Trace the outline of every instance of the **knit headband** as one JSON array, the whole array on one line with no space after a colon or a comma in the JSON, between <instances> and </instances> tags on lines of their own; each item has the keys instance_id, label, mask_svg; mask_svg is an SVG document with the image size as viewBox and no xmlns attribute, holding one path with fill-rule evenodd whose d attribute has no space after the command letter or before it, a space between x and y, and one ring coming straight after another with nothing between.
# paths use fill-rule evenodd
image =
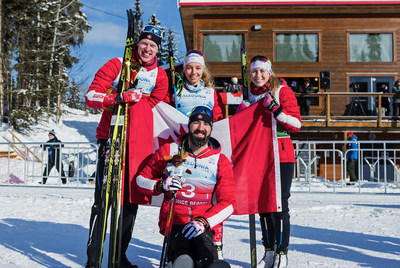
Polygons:
<instances>
[{"instance_id":1,"label":"knit headband","mask_svg":"<svg viewBox=\"0 0 400 268\"><path fill-rule=\"evenodd\" d=\"M251 72L256 68L261 68L266 70L270 73L268 74L272 74L272 70L271 63L269 61L265 61L257 60L255 61L253 61L250 66L250 72Z\"/></svg>"},{"instance_id":2,"label":"knit headband","mask_svg":"<svg viewBox=\"0 0 400 268\"><path fill-rule=\"evenodd\" d=\"M185 69L186 65L193 62L198 63L203 67L204 70L205 66L205 62L204 57L196 53L192 53L186 56L185 55L184 66Z\"/></svg>"}]
</instances>

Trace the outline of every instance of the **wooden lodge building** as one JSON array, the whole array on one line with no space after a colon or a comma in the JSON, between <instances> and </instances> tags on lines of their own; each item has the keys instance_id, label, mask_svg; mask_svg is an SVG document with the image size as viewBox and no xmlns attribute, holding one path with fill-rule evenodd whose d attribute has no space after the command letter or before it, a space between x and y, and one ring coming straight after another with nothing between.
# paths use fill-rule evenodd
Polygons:
<instances>
[{"instance_id":1,"label":"wooden lodge building","mask_svg":"<svg viewBox=\"0 0 400 268\"><path fill-rule=\"evenodd\" d=\"M400 123L393 113L393 97L392 90L394 82L400 78L400 1L320 0L250 0L179 0L179 6L187 50L194 49L202 51L218 86L221 87L233 77L241 78L240 48L243 43L247 53L247 60L256 55L264 55L271 59L274 72L290 84L294 81L297 87L306 79L310 79L313 89L311 93L295 93L300 103L303 97L311 103L309 116L302 116L302 130L292 137L299 140L343 140L347 131L354 131L361 140L400 140ZM389 93L382 93L384 85L388 85ZM390 106L387 110L381 109L389 100ZM321 85L321 77L325 83ZM296 91L296 87L291 88Z\"/></svg>"}]
</instances>

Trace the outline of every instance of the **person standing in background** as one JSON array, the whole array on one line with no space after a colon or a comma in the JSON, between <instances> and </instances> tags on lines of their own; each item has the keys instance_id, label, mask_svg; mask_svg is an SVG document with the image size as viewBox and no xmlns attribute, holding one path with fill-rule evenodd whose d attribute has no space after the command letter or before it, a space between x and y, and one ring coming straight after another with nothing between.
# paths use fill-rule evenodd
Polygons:
<instances>
[{"instance_id":1,"label":"person standing in background","mask_svg":"<svg viewBox=\"0 0 400 268\"><path fill-rule=\"evenodd\" d=\"M309 97L305 97L301 96L299 101L300 105L300 114L303 115L308 116L310 111L310 108L311 100ZM311 84L310 85L310 80L309 78L305 78L303 84L299 86L299 92L302 93L308 94L313 92L313 88Z\"/></svg>"},{"instance_id":2,"label":"person standing in background","mask_svg":"<svg viewBox=\"0 0 400 268\"><path fill-rule=\"evenodd\" d=\"M400 79L396 81L393 87L392 93L396 93L395 94L393 98L393 115L394 117L398 117L400 114Z\"/></svg>"},{"instance_id":3,"label":"person standing in background","mask_svg":"<svg viewBox=\"0 0 400 268\"><path fill-rule=\"evenodd\" d=\"M57 138L54 129L53 129L48 133L49 139L46 143L47 144L42 145L43 149L48 149L48 162L45 168L43 173L42 184L46 184L49 174L54 166L55 166L58 172L60 173L61 177L62 184L66 184L67 180L66 179L65 173L63 169L63 165L61 159L61 155L60 151L63 146L61 141Z\"/></svg>"},{"instance_id":4,"label":"person standing in background","mask_svg":"<svg viewBox=\"0 0 400 268\"><path fill-rule=\"evenodd\" d=\"M350 151L346 153L347 159L347 172L350 177L350 181L349 185L354 185L358 180L356 173L356 166L357 164L358 154L357 150L358 146L356 142L357 141L357 137L352 131L348 131L347 136L348 140L353 142L347 143L346 148L352 151Z\"/></svg>"}]
</instances>

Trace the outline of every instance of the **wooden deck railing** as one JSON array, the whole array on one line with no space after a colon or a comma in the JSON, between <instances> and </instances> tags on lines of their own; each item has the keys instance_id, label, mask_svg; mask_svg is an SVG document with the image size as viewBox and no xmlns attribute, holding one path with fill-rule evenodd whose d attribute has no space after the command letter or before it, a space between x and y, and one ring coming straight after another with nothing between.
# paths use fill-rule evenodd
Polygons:
<instances>
[{"instance_id":1,"label":"wooden deck railing","mask_svg":"<svg viewBox=\"0 0 400 268\"><path fill-rule=\"evenodd\" d=\"M312 115L306 116L302 116L302 128L316 129L321 128L337 128L341 129L352 128L378 128L391 129L400 127L400 118L392 116L383 116L382 111L382 98L387 97L391 98L396 94L390 93L364 93L334 92L326 92L324 93L315 93L301 94L297 93L296 96L299 100L302 98L312 98L319 97L322 108L318 111L312 109ZM346 115L344 110L339 111L332 109L332 104L338 101L343 102L342 108L347 106L345 105L351 105L351 97L364 98L373 98L377 99L376 111L376 115L356 115L352 114ZM390 104L392 109L393 102L391 100Z\"/></svg>"}]
</instances>

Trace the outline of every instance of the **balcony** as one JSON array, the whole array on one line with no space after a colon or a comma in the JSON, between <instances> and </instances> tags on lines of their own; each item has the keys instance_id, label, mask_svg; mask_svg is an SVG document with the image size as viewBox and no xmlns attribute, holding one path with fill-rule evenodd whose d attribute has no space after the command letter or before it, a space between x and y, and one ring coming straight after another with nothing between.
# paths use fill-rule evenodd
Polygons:
<instances>
[{"instance_id":1,"label":"balcony","mask_svg":"<svg viewBox=\"0 0 400 268\"><path fill-rule=\"evenodd\" d=\"M314 108L314 115L302 116L302 131L338 131L353 130L366 131L370 130L377 131L399 131L400 123L400 117L384 116L382 112L382 98L388 97L391 98L396 94L390 93L368 93L330 92L321 93L297 94L295 96L299 98L310 97L318 97L322 107L317 116ZM354 110L346 115L345 108L341 110L336 109L332 109L334 103L336 107L339 106L346 107L346 105L355 105L358 111ZM373 112L363 111L361 107L362 103L357 101L361 99L366 103L363 105L370 103L374 110ZM340 105L337 105L339 101ZM390 104L392 107L392 102Z\"/></svg>"}]
</instances>

